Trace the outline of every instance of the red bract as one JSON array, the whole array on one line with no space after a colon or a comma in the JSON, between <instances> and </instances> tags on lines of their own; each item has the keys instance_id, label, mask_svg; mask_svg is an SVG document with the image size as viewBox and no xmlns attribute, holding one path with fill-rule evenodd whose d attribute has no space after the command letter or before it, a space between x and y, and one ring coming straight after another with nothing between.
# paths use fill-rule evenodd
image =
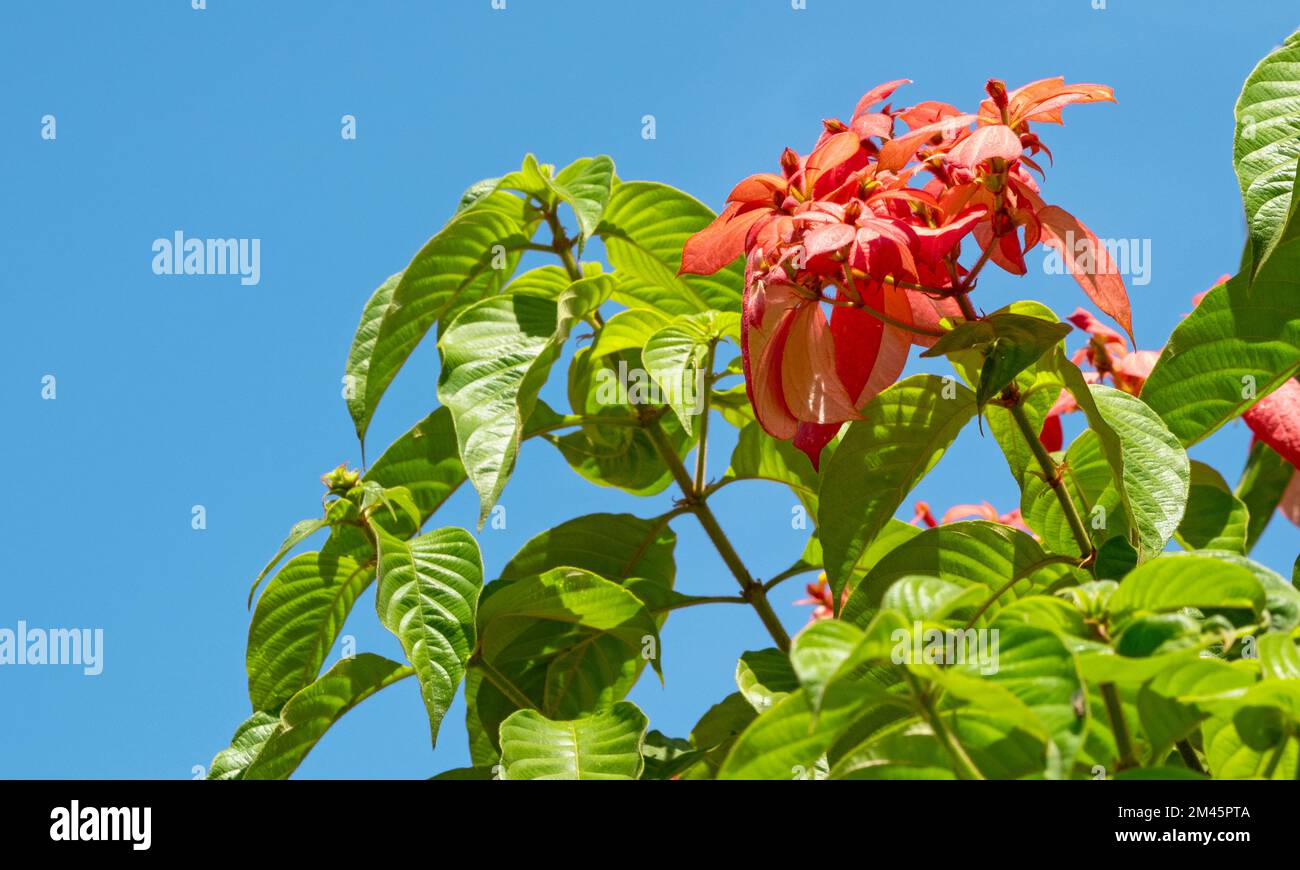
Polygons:
<instances>
[{"instance_id":1,"label":"red bract","mask_svg":"<svg viewBox=\"0 0 1300 870\"><path fill-rule=\"evenodd\" d=\"M796 601L795 605L803 605L814 606L814 610L810 617L809 622L834 618L834 599L826 575L823 571L816 582L806 584L805 591L807 597ZM849 595L850 589L846 587L841 598L841 605L846 602Z\"/></svg>"},{"instance_id":2,"label":"red bract","mask_svg":"<svg viewBox=\"0 0 1300 870\"><path fill-rule=\"evenodd\" d=\"M970 519L978 519L1013 527L1025 532L1033 534L1024 521L1019 507L1001 515L994 506L986 501L979 504L961 504L953 506L940 519L936 520L927 501L918 501L915 506L915 515L912 521L912 525L923 525L928 528L934 528L938 526Z\"/></svg>"},{"instance_id":3,"label":"red bract","mask_svg":"<svg viewBox=\"0 0 1300 870\"><path fill-rule=\"evenodd\" d=\"M993 80L978 114L964 114L947 103L929 101L898 110L883 104L904 81L889 82L865 94L848 123L828 119L814 148L805 157L787 148L782 154L779 174L755 174L735 185L719 218L686 242L680 272L709 274L745 255L742 345L748 394L760 425L774 437L791 441L817 465L822 448L866 403L900 377L912 344L933 345L945 318L957 318L980 270L990 261L1017 275L1025 273L1024 254L1041 242L1063 248L1069 263L1078 265L1080 244L1091 257L1085 267L1071 270L1092 299L1132 334L1126 291L1094 235L1067 212L1044 203L1029 170L1043 173L1033 156L1046 149L1030 129L1031 122L1060 122L1060 108L1070 103L1113 99L1109 87L1067 84L1050 78L1010 92ZM966 237L974 237L981 251L968 268L959 261Z\"/></svg>"},{"instance_id":4,"label":"red bract","mask_svg":"<svg viewBox=\"0 0 1300 870\"><path fill-rule=\"evenodd\" d=\"M1256 404L1244 414L1244 419L1257 438L1265 443L1294 466L1300 467L1300 382L1291 379Z\"/></svg>"}]
</instances>

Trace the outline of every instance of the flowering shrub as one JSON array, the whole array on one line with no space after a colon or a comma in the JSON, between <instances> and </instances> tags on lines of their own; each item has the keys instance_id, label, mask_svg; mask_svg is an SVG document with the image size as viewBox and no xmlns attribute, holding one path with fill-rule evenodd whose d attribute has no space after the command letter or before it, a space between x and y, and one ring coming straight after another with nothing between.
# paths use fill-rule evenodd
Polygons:
<instances>
[{"instance_id":1,"label":"flowering shrub","mask_svg":"<svg viewBox=\"0 0 1300 870\"><path fill-rule=\"evenodd\" d=\"M618 179L609 157L585 158L559 170L528 156L519 170L471 186L446 226L366 302L346 366L345 399L362 445L381 397L420 341L434 331L441 360L435 408L366 468L326 473L322 515L297 523L255 583L246 660L252 713L211 766L213 779L286 778L342 714L397 680L417 681L434 742L454 697L464 689L472 766L439 778L1292 778L1300 761L1300 590L1248 555L1277 508L1300 522L1300 295L1300 220L1293 195L1300 152L1300 37L1292 37L1248 78L1237 111L1236 156L1250 233L1241 271L1204 294L1159 352L1137 348L1125 285L1096 235L1040 188L1049 151L1039 132L1071 104L1113 101L1109 87L1047 79L1012 90L992 79L973 114L933 100L895 108L896 80L868 91L847 121L828 119L806 156L786 148L777 171L737 183L720 215L666 184ZM424 527L466 481L478 492L481 527L513 474L522 441L544 438L584 480L644 497L676 488L674 507L656 516L593 513L562 522L526 544L490 579L471 531ZM708 605L751 607L773 645L739 655L735 691L708 710L688 736L656 732L626 695L647 668L663 674L660 632L673 610ZM709 501L721 488L749 481L788 487L816 525L786 572L754 578ZM910 493L978 416L1021 490L1020 505L962 504L936 515ZM1064 322L1039 300L983 313L972 295L989 265L1019 276L1038 245L1055 247L1108 324L1082 308ZM695 597L675 591L675 524L698 521L738 585ZM324 667L345 618L372 585L377 618L401 642L405 663L362 652ZM1239 483L1188 457L1186 449L1243 415L1256 437ZM814 618L791 640L768 599L776 584L815 572L807 591ZM725 474L710 474L709 427L725 423L740 430ZM953 375L901 377L913 345L952 364ZM542 385L560 376L567 385L567 412L540 399ZM602 242L607 264L582 259L592 238ZM320 550L288 555L315 534L327 535ZM579 344L566 373L553 371L569 343ZM553 261L515 274L526 252ZM1085 426L1067 445L1065 415Z\"/></svg>"}]
</instances>

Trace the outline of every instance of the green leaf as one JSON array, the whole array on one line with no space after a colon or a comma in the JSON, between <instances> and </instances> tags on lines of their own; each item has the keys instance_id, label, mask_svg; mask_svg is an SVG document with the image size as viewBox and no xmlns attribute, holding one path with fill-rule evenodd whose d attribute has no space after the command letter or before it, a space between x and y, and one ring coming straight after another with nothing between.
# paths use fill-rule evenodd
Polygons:
<instances>
[{"instance_id":1,"label":"green leaf","mask_svg":"<svg viewBox=\"0 0 1300 870\"><path fill-rule=\"evenodd\" d=\"M710 276L678 275L684 244L688 238L711 223L715 216L708 207L686 194L666 185L650 182L621 182L616 184L597 233L603 240L610 263L620 276L614 299L630 308L651 308L673 316L711 310L739 312L744 277L738 261Z\"/></svg>"},{"instance_id":2,"label":"green leaf","mask_svg":"<svg viewBox=\"0 0 1300 870\"><path fill-rule=\"evenodd\" d=\"M706 753L696 748L689 740L669 737L656 730L651 730L646 735L642 750L645 767L639 779L646 780L668 780L680 774L702 759Z\"/></svg>"},{"instance_id":3,"label":"green leaf","mask_svg":"<svg viewBox=\"0 0 1300 870\"><path fill-rule=\"evenodd\" d=\"M553 721L532 710L519 710L501 724L502 778L506 780L561 779L566 780L623 780L640 778L643 768L642 747L648 720L638 707L631 702L619 701L610 710L588 717L565 721Z\"/></svg>"},{"instance_id":4,"label":"green leaf","mask_svg":"<svg viewBox=\"0 0 1300 870\"><path fill-rule=\"evenodd\" d=\"M1185 511L1190 483L1190 465L1185 451L1156 414L1139 399L1121 391L1093 384L1092 391L1098 409L1117 435L1123 458L1122 484L1126 508L1146 555L1159 554L1174 534Z\"/></svg>"},{"instance_id":5,"label":"green leaf","mask_svg":"<svg viewBox=\"0 0 1300 870\"><path fill-rule=\"evenodd\" d=\"M739 690L758 712L768 709L799 687L799 682L791 665L789 656L776 648L757 651L748 651L740 656L735 677Z\"/></svg>"},{"instance_id":6,"label":"green leaf","mask_svg":"<svg viewBox=\"0 0 1300 870\"><path fill-rule=\"evenodd\" d=\"M543 203L553 202L552 190L548 183L553 167L540 165L535 156L530 153L525 155L520 169L504 176L481 180L470 187L462 194L457 210L457 214L475 207L486 200L489 196L500 191L515 191Z\"/></svg>"},{"instance_id":7,"label":"green leaf","mask_svg":"<svg viewBox=\"0 0 1300 870\"><path fill-rule=\"evenodd\" d=\"M672 588L676 570L674 558L676 534L666 523L625 514L598 513L577 517L543 532L531 539L514 555L501 572L501 580L515 580L562 567L578 568L611 580L621 581L634 577L652 580L667 588Z\"/></svg>"},{"instance_id":8,"label":"green leaf","mask_svg":"<svg viewBox=\"0 0 1300 870\"><path fill-rule=\"evenodd\" d=\"M734 692L707 710L692 730L690 737L692 743L698 748L707 750L727 744L740 734L757 716L753 707L740 692Z\"/></svg>"},{"instance_id":9,"label":"green leaf","mask_svg":"<svg viewBox=\"0 0 1300 870\"><path fill-rule=\"evenodd\" d=\"M1281 679L1300 680L1300 650L1297 646L1295 636L1293 632L1267 634L1259 639L1258 649L1262 675L1266 679Z\"/></svg>"},{"instance_id":10,"label":"green leaf","mask_svg":"<svg viewBox=\"0 0 1300 870\"><path fill-rule=\"evenodd\" d=\"M475 608L482 585L482 563L477 544L469 533L457 528L438 529L407 542L378 531L378 583L376 605L381 623L397 637L417 675L430 724L431 738L435 746L439 727L465 674L466 663L475 643Z\"/></svg>"},{"instance_id":11,"label":"green leaf","mask_svg":"<svg viewBox=\"0 0 1300 870\"><path fill-rule=\"evenodd\" d=\"M509 193L499 192L487 195L472 208L457 213L446 226L425 245L403 272L383 284L368 302L350 352L346 368L348 408L362 442L379 401L399 369L435 322L449 323L458 311L481 298L498 293L509 279L524 247L529 243L540 219L521 199Z\"/></svg>"},{"instance_id":12,"label":"green leaf","mask_svg":"<svg viewBox=\"0 0 1300 870\"><path fill-rule=\"evenodd\" d=\"M807 456L790 442L773 438L756 423L750 423L740 430L736 446L731 457L731 464L723 480L727 482L736 480L761 479L783 484L789 487L813 516L817 515L819 482L818 475Z\"/></svg>"},{"instance_id":13,"label":"green leaf","mask_svg":"<svg viewBox=\"0 0 1300 870\"><path fill-rule=\"evenodd\" d=\"M317 531L330 525L329 518L305 519L295 523L273 557L258 574L248 593L248 606L251 607L254 596L263 579L290 551Z\"/></svg>"},{"instance_id":14,"label":"green leaf","mask_svg":"<svg viewBox=\"0 0 1300 870\"><path fill-rule=\"evenodd\" d=\"M1190 467L1185 451L1160 418L1140 399L1104 385L1087 385L1076 366L1058 353L1057 367L1067 388L1075 397L1101 442L1101 448L1111 467L1112 479L1137 538L1135 544L1141 557L1149 558L1161 552L1177 528L1185 509L1189 491Z\"/></svg>"},{"instance_id":15,"label":"green leaf","mask_svg":"<svg viewBox=\"0 0 1300 870\"><path fill-rule=\"evenodd\" d=\"M1268 778L1289 780L1294 778L1300 751L1300 741L1288 738L1279 751L1277 744L1267 745L1294 715L1300 700L1297 696L1296 683L1288 681L1266 681L1253 686L1237 700L1217 705L1214 714L1201 726L1208 764L1216 779ZM1295 725L1293 720L1290 724L1293 732Z\"/></svg>"},{"instance_id":16,"label":"green leaf","mask_svg":"<svg viewBox=\"0 0 1300 870\"><path fill-rule=\"evenodd\" d=\"M348 557L312 552L295 557L271 580L257 603L249 630L246 658L250 699L255 710L275 710L302 688L316 679L322 665L355 601L374 578L374 567Z\"/></svg>"},{"instance_id":17,"label":"green leaf","mask_svg":"<svg viewBox=\"0 0 1300 870\"><path fill-rule=\"evenodd\" d=\"M614 164L611 158L602 155L594 158L581 158L559 172L554 178L548 180L549 185L559 198L571 206L579 225L581 239L585 242L596 230L602 219L611 195L611 189L614 176Z\"/></svg>"},{"instance_id":18,"label":"green leaf","mask_svg":"<svg viewBox=\"0 0 1300 870\"><path fill-rule=\"evenodd\" d=\"M820 709L825 687L836 674L841 665L854 653L863 642L864 632L843 620L818 620L809 625L797 635L789 655L790 664L807 697L810 708L814 710Z\"/></svg>"},{"instance_id":19,"label":"green leaf","mask_svg":"<svg viewBox=\"0 0 1300 870\"><path fill-rule=\"evenodd\" d=\"M1263 59L1246 79L1235 109L1236 129L1234 144L1234 162L1242 192L1250 238L1251 261L1256 269L1263 265L1277 245L1291 236L1289 219L1294 213L1293 193L1300 153L1300 80L1295 71L1300 62L1300 33L1296 33Z\"/></svg>"},{"instance_id":20,"label":"green leaf","mask_svg":"<svg viewBox=\"0 0 1300 870\"><path fill-rule=\"evenodd\" d=\"M1067 450L1062 465L1062 481L1096 547L1101 548L1109 541L1118 540L1123 544L1129 525L1118 491L1114 485L1111 465L1102 448L1100 439L1094 430L1083 430ZM1042 537L1047 549L1056 552L1082 555L1072 532L1057 494L1040 473L1024 474L1022 482L1022 515L1027 525Z\"/></svg>"},{"instance_id":21,"label":"green leaf","mask_svg":"<svg viewBox=\"0 0 1300 870\"><path fill-rule=\"evenodd\" d=\"M977 585L965 586L935 576L903 576L892 583L885 592L881 601L881 608L898 611L904 618L909 620L937 622L943 620L955 611L972 610L980 605L988 596L986 590Z\"/></svg>"},{"instance_id":22,"label":"green leaf","mask_svg":"<svg viewBox=\"0 0 1300 870\"><path fill-rule=\"evenodd\" d=\"M837 730L847 724L848 712L832 721L823 715L821 729L814 725L814 714L802 689L786 696L748 726L736 741L718 773L718 779L807 779L807 772L830 745Z\"/></svg>"},{"instance_id":23,"label":"green leaf","mask_svg":"<svg viewBox=\"0 0 1300 870\"><path fill-rule=\"evenodd\" d=\"M339 662L317 680L294 695L281 710L278 724L243 774L243 779L285 779L292 773L330 727L352 708L386 686L412 675L412 669L376 655L363 653Z\"/></svg>"},{"instance_id":24,"label":"green leaf","mask_svg":"<svg viewBox=\"0 0 1300 870\"><path fill-rule=\"evenodd\" d=\"M1201 609L1248 609L1257 613L1265 607L1264 588L1249 569L1207 554L1193 553L1175 553L1164 555L1137 567L1123 580L1108 602L1108 611L1116 618L1138 612L1167 612L1189 607Z\"/></svg>"},{"instance_id":25,"label":"green leaf","mask_svg":"<svg viewBox=\"0 0 1300 870\"><path fill-rule=\"evenodd\" d=\"M720 338L731 335L739 342L740 318L738 314L710 311L695 315L680 316L653 334L647 341L642 351L643 364L662 392L663 402L671 407L688 434L692 432L693 418L702 412L705 392L709 387L707 379L712 373L709 369L712 358L711 350Z\"/></svg>"},{"instance_id":26,"label":"green leaf","mask_svg":"<svg viewBox=\"0 0 1300 870\"><path fill-rule=\"evenodd\" d=\"M1075 705L1084 695L1084 685L1074 658L1066 644L1053 631L1027 626L1008 625L999 629L999 637L990 640L991 665L983 661L964 661L944 670L945 678L941 683L968 701L973 700L968 691L984 686L994 686L1015 698L1032 718L1034 724L1023 729L1032 733L1033 727L1041 728L1055 749L1026 773L1046 770L1051 777L1062 777L1068 774L1081 747L1088 724L1086 711L1081 715ZM997 701L986 708L993 716L1006 715L1009 705ZM968 708L962 707L954 716L959 720L969 713ZM964 680L968 685L958 688L953 678ZM983 755L977 751L975 758L978 767ZM998 752L995 745L989 752Z\"/></svg>"},{"instance_id":27,"label":"green leaf","mask_svg":"<svg viewBox=\"0 0 1300 870\"><path fill-rule=\"evenodd\" d=\"M279 717L263 711L255 711L252 716L240 725L232 738L230 747L220 752L213 760L206 777L210 780L235 780L242 779L245 771L262 750L268 740L276 731L280 724Z\"/></svg>"},{"instance_id":28,"label":"green leaf","mask_svg":"<svg viewBox=\"0 0 1300 870\"><path fill-rule=\"evenodd\" d=\"M409 492L419 510L422 524L454 493L465 480L464 468L460 460L450 410L439 407L395 441L370 468L364 478L386 488L403 487Z\"/></svg>"},{"instance_id":29,"label":"green leaf","mask_svg":"<svg viewBox=\"0 0 1300 870\"><path fill-rule=\"evenodd\" d=\"M608 319L598 332L591 346L590 355L593 361L612 354L627 350L634 350L639 352L656 332L673 322L673 318L655 309L630 309L617 313Z\"/></svg>"},{"instance_id":30,"label":"green leaf","mask_svg":"<svg viewBox=\"0 0 1300 870\"><path fill-rule=\"evenodd\" d=\"M1242 274L1210 291L1192 313L1176 327L1142 391L1142 399L1157 412L1185 447L1199 442L1242 413L1300 371L1300 298L1295 289L1294 276L1300 269L1300 239L1280 245L1252 283Z\"/></svg>"},{"instance_id":31,"label":"green leaf","mask_svg":"<svg viewBox=\"0 0 1300 870\"><path fill-rule=\"evenodd\" d=\"M571 467L587 480L600 486L615 487L636 495L655 495L671 485L672 475L636 416L636 405L650 403L642 394L654 385L642 368L639 354L627 350L618 361L608 358L593 358L589 348L582 348L575 355L569 371L569 398L575 413L604 422L584 424L578 431L548 439L557 447ZM694 439L681 426L675 415L662 415L659 422L678 456L683 457Z\"/></svg>"},{"instance_id":32,"label":"green leaf","mask_svg":"<svg viewBox=\"0 0 1300 870\"><path fill-rule=\"evenodd\" d=\"M1054 356L1048 355L1018 374L1014 380L1020 399L1020 403L1034 431L1040 432L1050 410L1055 404L1064 386L1058 373ZM1014 477L1023 490L1027 480L1040 473L1036 459L1008 408L995 403L983 408L987 424L1002 450ZM981 353L974 349L950 353L949 358L966 383L976 389L981 382L980 375L985 362ZM1060 323L1059 317L1048 307L1036 302L1021 300L1008 305L994 314L1013 314L1036 319L1050 325ZM1065 343L1059 342L1058 346L1063 352Z\"/></svg>"},{"instance_id":33,"label":"green leaf","mask_svg":"<svg viewBox=\"0 0 1300 870\"><path fill-rule=\"evenodd\" d=\"M976 608L991 619L1003 607L1020 598L1042 592L1066 581L1084 579L1081 571L1048 555L1033 537L1011 527L984 521L971 521L947 524L924 530L883 557L855 587L841 614L842 619L861 624L867 620L874 608L879 607L887 590L901 579L913 575L926 575L967 588L977 588L982 596Z\"/></svg>"},{"instance_id":34,"label":"green leaf","mask_svg":"<svg viewBox=\"0 0 1300 870\"><path fill-rule=\"evenodd\" d=\"M1214 468L1199 462L1192 462L1188 506L1178 529L1177 538L1182 547L1191 550L1225 550L1246 554L1249 516L1246 506L1234 495L1221 475Z\"/></svg>"},{"instance_id":35,"label":"green leaf","mask_svg":"<svg viewBox=\"0 0 1300 870\"><path fill-rule=\"evenodd\" d=\"M1252 549L1271 520L1295 473L1295 468L1275 451L1265 443L1258 441L1252 445L1246 466L1242 473L1234 493L1247 509L1249 518L1246 553Z\"/></svg>"},{"instance_id":36,"label":"green leaf","mask_svg":"<svg viewBox=\"0 0 1300 870\"><path fill-rule=\"evenodd\" d=\"M641 598L624 586L583 570L563 566L540 575L489 584L479 608L480 656L495 678L508 681L513 691L550 718L574 718L603 709L626 695L647 663L660 670L658 623ZM471 737L494 743L501 721L520 706L496 684L472 666L467 688ZM488 752L480 743L476 765Z\"/></svg>"},{"instance_id":37,"label":"green leaf","mask_svg":"<svg viewBox=\"0 0 1300 870\"><path fill-rule=\"evenodd\" d=\"M1208 551L1201 551L1202 555L1211 556L1219 560L1249 570L1262 587L1265 595L1265 605L1268 612L1268 626L1270 632L1288 632L1300 625L1300 590L1276 572L1242 555L1227 551Z\"/></svg>"},{"instance_id":38,"label":"green leaf","mask_svg":"<svg viewBox=\"0 0 1300 870\"><path fill-rule=\"evenodd\" d=\"M1069 324L1044 320L1040 317L1001 311L980 320L960 323L925 352L921 357L934 357L968 349L977 349L983 357L976 398L977 406L982 409L989 400L998 395L1020 375L1036 363L1050 350L1059 344L1072 329Z\"/></svg>"},{"instance_id":39,"label":"green leaf","mask_svg":"<svg viewBox=\"0 0 1300 870\"><path fill-rule=\"evenodd\" d=\"M889 662L892 630L902 625L901 618L887 611L851 644L855 636L844 629L811 627L795 639L791 659L799 663L801 680L806 674L813 678L809 686L792 692L752 722L737 738L719 772L718 779L806 779L818 760L864 707L880 702L888 686L866 664ZM811 644L816 650L808 652L799 651L803 644Z\"/></svg>"},{"instance_id":40,"label":"green leaf","mask_svg":"<svg viewBox=\"0 0 1300 870\"><path fill-rule=\"evenodd\" d=\"M438 385L438 398L451 412L462 462L480 497L480 526L490 513L511 474L526 421L534 408L538 394L573 325L607 299L613 282L607 275L577 280L555 301L527 294L513 294L484 300L468 308L444 331L439 343L443 363Z\"/></svg>"},{"instance_id":41,"label":"green leaf","mask_svg":"<svg viewBox=\"0 0 1300 870\"><path fill-rule=\"evenodd\" d=\"M1210 714L1198 706L1198 702L1246 688L1254 682L1254 677L1250 672L1218 660L1197 658L1161 672L1139 690L1136 707L1147 738L1152 745L1151 757L1153 761L1166 756L1176 742L1187 737Z\"/></svg>"},{"instance_id":42,"label":"green leaf","mask_svg":"<svg viewBox=\"0 0 1300 870\"><path fill-rule=\"evenodd\" d=\"M975 412L975 394L951 380L929 375L917 375L884 390L861 410L862 418L852 423L824 468L819 496L818 528L825 554L827 573L836 603L871 541L880 532L918 482L931 470Z\"/></svg>"},{"instance_id":43,"label":"green leaf","mask_svg":"<svg viewBox=\"0 0 1300 870\"><path fill-rule=\"evenodd\" d=\"M457 768L445 771L429 778L434 781L493 781L497 779L497 771L494 766Z\"/></svg>"}]
</instances>

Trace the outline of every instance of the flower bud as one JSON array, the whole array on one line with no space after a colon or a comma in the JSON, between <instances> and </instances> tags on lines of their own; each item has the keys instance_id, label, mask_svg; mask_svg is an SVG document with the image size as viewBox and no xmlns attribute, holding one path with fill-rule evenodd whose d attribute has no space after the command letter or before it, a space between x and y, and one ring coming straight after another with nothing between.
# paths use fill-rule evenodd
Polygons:
<instances>
[{"instance_id":1,"label":"flower bud","mask_svg":"<svg viewBox=\"0 0 1300 870\"><path fill-rule=\"evenodd\" d=\"M327 488L329 494L342 496L346 494L360 482L361 474L357 471L347 469L345 462L331 471L321 476L320 480Z\"/></svg>"},{"instance_id":2,"label":"flower bud","mask_svg":"<svg viewBox=\"0 0 1300 870\"><path fill-rule=\"evenodd\" d=\"M1008 105L1008 96L1005 84L1002 80L994 79L989 79L986 83L986 90L993 102L996 108L1000 111L1005 110Z\"/></svg>"},{"instance_id":3,"label":"flower bud","mask_svg":"<svg viewBox=\"0 0 1300 870\"><path fill-rule=\"evenodd\" d=\"M800 157L791 148L787 147L781 155L780 164L786 179L792 176L799 170Z\"/></svg>"}]
</instances>

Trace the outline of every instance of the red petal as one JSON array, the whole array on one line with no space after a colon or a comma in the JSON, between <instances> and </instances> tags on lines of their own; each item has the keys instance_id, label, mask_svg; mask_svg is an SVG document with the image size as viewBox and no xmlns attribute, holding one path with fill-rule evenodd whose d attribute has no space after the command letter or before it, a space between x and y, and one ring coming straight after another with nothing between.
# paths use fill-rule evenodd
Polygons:
<instances>
[{"instance_id":1,"label":"red petal","mask_svg":"<svg viewBox=\"0 0 1300 870\"><path fill-rule=\"evenodd\" d=\"M961 317L960 304L953 298L934 299L920 292L906 291L912 312L912 321L915 325L932 331L940 328L940 321L944 318L955 319ZM929 348L939 339L935 336L915 333L911 336L912 343Z\"/></svg>"},{"instance_id":2,"label":"red petal","mask_svg":"<svg viewBox=\"0 0 1300 870\"><path fill-rule=\"evenodd\" d=\"M802 422L838 424L857 417L857 410L837 371L834 341L820 304L805 303L799 307L784 343L778 364L785 405L793 416Z\"/></svg>"},{"instance_id":3,"label":"red petal","mask_svg":"<svg viewBox=\"0 0 1300 870\"><path fill-rule=\"evenodd\" d=\"M1293 465L1300 466L1300 383L1291 378L1281 387L1261 400L1245 413L1244 419L1258 438L1276 451Z\"/></svg>"},{"instance_id":4,"label":"red petal","mask_svg":"<svg viewBox=\"0 0 1300 870\"><path fill-rule=\"evenodd\" d=\"M805 254L808 259L824 254L839 251L853 242L856 236L855 228L843 223L830 223L807 232L804 237L804 248Z\"/></svg>"},{"instance_id":5,"label":"red petal","mask_svg":"<svg viewBox=\"0 0 1300 870\"><path fill-rule=\"evenodd\" d=\"M857 134L850 130L831 136L808 156L805 167L805 191L814 192L822 176L841 168L861 152L861 143Z\"/></svg>"},{"instance_id":6,"label":"red petal","mask_svg":"<svg viewBox=\"0 0 1300 870\"><path fill-rule=\"evenodd\" d=\"M750 230L759 220L772 214L773 210L769 208L753 208L743 213L738 212L745 206L740 203L732 203L707 227L688 238L683 249L682 264L677 273L711 274L726 266L743 253L747 236Z\"/></svg>"},{"instance_id":7,"label":"red petal","mask_svg":"<svg viewBox=\"0 0 1300 870\"><path fill-rule=\"evenodd\" d=\"M933 228L914 226L913 231L919 240L918 257L926 265L933 266L945 257L960 240L974 228L985 216L987 210L982 206L978 206L963 216L941 227Z\"/></svg>"},{"instance_id":8,"label":"red petal","mask_svg":"<svg viewBox=\"0 0 1300 870\"><path fill-rule=\"evenodd\" d=\"M765 173L751 176L739 182L727 197L728 202L735 203L756 203L773 204L774 196L779 193L784 195L788 188L788 182L780 176Z\"/></svg>"},{"instance_id":9,"label":"red petal","mask_svg":"<svg viewBox=\"0 0 1300 870\"><path fill-rule=\"evenodd\" d=\"M853 113L854 118L858 117L871 108L889 98L899 86L912 83L907 79L901 79L885 83L877 86L868 91L859 101Z\"/></svg>"},{"instance_id":10,"label":"red petal","mask_svg":"<svg viewBox=\"0 0 1300 870\"><path fill-rule=\"evenodd\" d=\"M787 440L794 436L798 423L785 405L781 386L780 365L790 328L796 314L789 289L786 285L769 284L765 288L755 289L747 308L761 311L761 320L756 322L749 316L742 319L742 354L747 392L757 420L764 430L778 439Z\"/></svg>"},{"instance_id":11,"label":"red petal","mask_svg":"<svg viewBox=\"0 0 1300 870\"><path fill-rule=\"evenodd\" d=\"M1281 499L1278 506L1279 511L1293 523L1300 526L1300 472L1292 475L1291 481Z\"/></svg>"},{"instance_id":12,"label":"red petal","mask_svg":"<svg viewBox=\"0 0 1300 870\"><path fill-rule=\"evenodd\" d=\"M836 366L840 380L852 398L854 406L859 409L886 388L896 382L906 364L913 333L891 324L887 324L861 309L837 307L831 316L831 332L835 342ZM903 323L913 323L911 303L907 292L876 283L869 287L857 286L866 304Z\"/></svg>"},{"instance_id":13,"label":"red petal","mask_svg":"<svg viewBox=\"0 0 1300 870\"><path fill-rule=\"evenodd\" d=\"M1063 428L1059 413L1046 418L1039 437L1042 444L1050 453L1061 450L1063 446Z\"/></svg>"},{"instance_id":14,"label":"red petal","mask_svg":"<svg viewBox=\"0 0 1300 870\"><path fill-rule=\"evenodd\" d=\"M913 157L918 149L936 134L950 136L968 126L977 117L972 115L956 115L923 126L883 143L878 159L879 169L891 171L902 169Z\"/></svg>"},{"instance_id":15,"label":"red petal","mask_svg":"<svg viewBox=\"0 0 1300 870\"><path fill-rule=\"evenodd\" d=\"M1036 213L1041 226L1044 243L1057 249L1082 288L1099 308L1122 326L1132 342L1132 346L1137 346L1133 334L1131 309L1127 292L1122 278L1118 273L1105 248L1093 233L1075 217L1056 206L1046 206ZM1069 248L1083 238L1092 254L1092 269L1080 269L1076 267L1075 251Z\"/></svg>"},{"instance_id":16,"label":"red petal","mask_svg":"<svg viewBox=\"0 0 1300 870\"><path fill-rule=\"evenodd\" d=\"M1127 351L1127 343L1123 336L1101 322L1090 312L1083 308L1079 308L1066 319L1078 328L1104 341L1117 343Z\"/></svg>"},{"instance_id":17,"label":"red petal","mask_svg":"<svg viewBox=\"0 0 1300 870\"><path fill-rule=\"evenodd\" d=\"M985 161L995 158L1000 158L1009 162L1018 159L1023 153L1023 147L1017 134L1009 127L999 124L981 127L953 148L949 154L952 161L958 165L973 170Z\"/></svg>"},{"instance_id":18,"label":"red petal","mask_svg":"<svg viewBox=\"0 0 1300 870\"><path fill-rule=\"evenodd\" d=\"M824 424L801 422L798 427L793 439L793 445L808 456L815 470L819 470L820 455L824 447L836 436L842 424Z\"/></svg>"}]
</instances>

